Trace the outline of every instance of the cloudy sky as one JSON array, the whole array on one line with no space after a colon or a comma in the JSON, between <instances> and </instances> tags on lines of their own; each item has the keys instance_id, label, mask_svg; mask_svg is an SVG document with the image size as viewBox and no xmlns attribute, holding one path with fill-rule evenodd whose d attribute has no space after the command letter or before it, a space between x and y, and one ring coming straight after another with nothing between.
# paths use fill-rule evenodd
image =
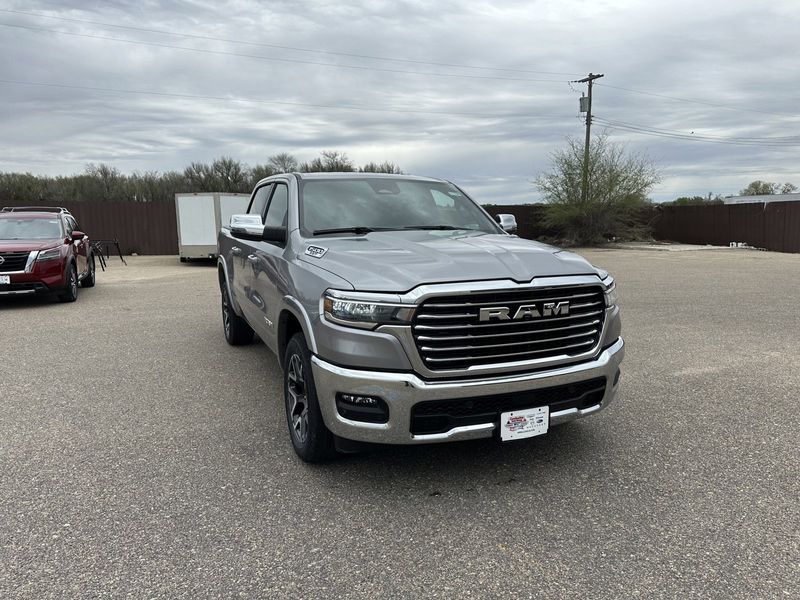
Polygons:
<instances>
[{"instance_id":1,"label":"cloudy sky","mask_svg":"<svg viewBox=\"0 0 800 600\"><path fill-rule=\"evenodd\" d=\"M578 106L582 84L568 82L592 72L605 74L594 90L594 129L649 155L665 175L652 198L663 201L680 195L733 194L756 178L800 184L800 37L800 5L795 1L554 1L290 0L172 1L10 1L0 2L0 170L53 174L79 173L87 162L108 162L123 171L181 169L189 163L229 155L253 165L282 150L307 160L323 149L343 150L356 162L392 160L407 172L454 179L482 202L511 203L538 201L539 195L531 181L548 166L548 154L585 130Z\"/></svg>"}]
</instances>

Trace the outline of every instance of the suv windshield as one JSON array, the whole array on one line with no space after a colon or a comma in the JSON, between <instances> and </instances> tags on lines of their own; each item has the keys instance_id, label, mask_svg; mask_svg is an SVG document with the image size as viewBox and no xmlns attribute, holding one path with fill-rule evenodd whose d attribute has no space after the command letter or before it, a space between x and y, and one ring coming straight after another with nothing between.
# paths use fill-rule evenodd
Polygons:
<instances>
[{"instance_id":1,"label":"suv windshield","mask_svg":"<svg viewBox=\"0 0 800 600\"><path fill-rule=\"evenodd\" d=\"M15 217L13 218L0 218L0 240L13 240L17 239L26 240L40 240L57 239L63 237L63 233L61 223L58 218L45 218Z\"/></svg>"},{"instance_id":2,"label":"suv windshield","mask_svg":"<svg viewBox=\"0 0 800 600\"><path fill-rule=\"evenodd\" d=\"M311 179L302 181L300 188L300 225L303 235L309 236L329 230L350 230L355 233L364 233L369 230L428 229L457 230L473 230L489 233L500 233L497 225L472 201L453 185L448 183L386 178Z\"/></svg>"}]
</instances>

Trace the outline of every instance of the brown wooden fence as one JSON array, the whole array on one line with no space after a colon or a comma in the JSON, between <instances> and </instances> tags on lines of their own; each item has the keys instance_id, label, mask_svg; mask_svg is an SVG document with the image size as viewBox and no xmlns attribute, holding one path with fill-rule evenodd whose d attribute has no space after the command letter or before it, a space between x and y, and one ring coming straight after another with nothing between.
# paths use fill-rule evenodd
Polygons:
<instances>
[{"instance_id":1,"label":"brown wooden fence","mask_svg":"<svg viewBox=\"0 0 800 600\"><path fill-rule=\"evenodd\" d=\"M76 219L80 227L93 239L118 239L123 253L128 254L133 252L151 255L174 255L178 253L176 211L173 203L146 203L126 202L83 201L79 202L62 202L58 204L68 209ZM45 202L35 202L30 205L49 205Z\"/></svg>"},{"instance_id":2,"label":"brown wooden fence","mask_svg":"<svg viewBox=\"0 0 800 600\"><path fill-rule=\"evenodd\" d=\"M753 204L693 206L660 206L655 208L656 216L653 221L655 239L696 244L728 245L732 242L745 242L753 246L781 252L800 252L800 202L772 202ZM81 227L94 239L119 239L123 253L175 255L178 250L175 206L171 203L98 202L62 202L75 217ZM486 206L491 215L501 212L514 214L517 220L520 236L526 238L558 237L558 233L542 227L543 205L517 205L513 206Z\"/></svg>"},{"instance_id":3,"label":"brown wooden fence","mask_svg":"<svg viewBox=\"0 0 800 600\"><path fill-rule=\"evenodd\" d=\"M658 239L685 243L698 244L727 245L731 242L745 242L749 245L774 251L795 253L800 252L800 201L744 204L693 206L663 206L658 209L660 213L654 224L654 236Z\"/></svg>"}]
</instances>

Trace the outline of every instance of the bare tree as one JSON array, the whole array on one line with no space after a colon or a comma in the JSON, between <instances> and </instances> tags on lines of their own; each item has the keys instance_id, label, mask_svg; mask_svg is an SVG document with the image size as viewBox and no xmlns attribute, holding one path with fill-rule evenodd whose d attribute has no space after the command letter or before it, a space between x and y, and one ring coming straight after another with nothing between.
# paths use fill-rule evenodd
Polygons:
<instances>
[{"instance_id":1,"label":"bare tree","mask_svg":"<svg viewBox=\"0 0 800 600\"><path fill-rule=\"evenodd\" d=\"M359 172L374 173L403 174L403 172L397 164L387 161L380 163L376 163L371 161L358 168Z\"/></svg>"},{"instance_id":2,"label":"bare tree","mask_svg":"<svg viewBox=\"0 0 800 600\"><path fill-rule=\"evenodd\" d=\"M354 165L344 152L326 150L322 152L320 157L316 158L309 162L302 163L299 168L301 172L351 172L355 171Z\"/></svg>"},{"instance_id":3,"label":"bare tree","mask_svg":"<svg viewBox=\"0 0 800 600\"><path fill-rule=\"evenodd\" d=\"M295 156L285 152L279 153L269 157L268 162L275 170L276 173L290 173L298 170L299 166L298 162Z\"/></svg>"}]
</instances>

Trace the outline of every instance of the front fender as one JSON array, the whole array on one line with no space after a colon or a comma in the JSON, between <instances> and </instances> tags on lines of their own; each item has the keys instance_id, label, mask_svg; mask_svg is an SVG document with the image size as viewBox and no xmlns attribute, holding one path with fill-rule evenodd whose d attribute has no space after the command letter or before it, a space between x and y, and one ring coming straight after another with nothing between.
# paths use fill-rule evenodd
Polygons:
<instances>
[{"instance_id":1,"label":"front fender","mask_svg":"<svg viewBox=\"0 0 800 600\"><path fill-rule=\"evenodd\" d=\"M227 288L229 293L231 304L237 316L242 316L242 311L237 299L233 290L232 282L230 278L228 267L226 262L221 255L218 258L218 267L220 290L224 284Z\"/></svg>"},{"instance_id":2,"label":"front fender","mask_svg":"<svg viewBox=\"0 0 800 600\"><path fill-rule=\"evenodd\" d=\"M314 354L318 353L316 340L309 315L301 303L291 295L287 295L283 297L284 303L284 309L291 313L299 322L310 351ZM279 339L282 339L283 331L278 330ZM279 326L281 328L282 322Z\"/></svg>"}]
</instances>

